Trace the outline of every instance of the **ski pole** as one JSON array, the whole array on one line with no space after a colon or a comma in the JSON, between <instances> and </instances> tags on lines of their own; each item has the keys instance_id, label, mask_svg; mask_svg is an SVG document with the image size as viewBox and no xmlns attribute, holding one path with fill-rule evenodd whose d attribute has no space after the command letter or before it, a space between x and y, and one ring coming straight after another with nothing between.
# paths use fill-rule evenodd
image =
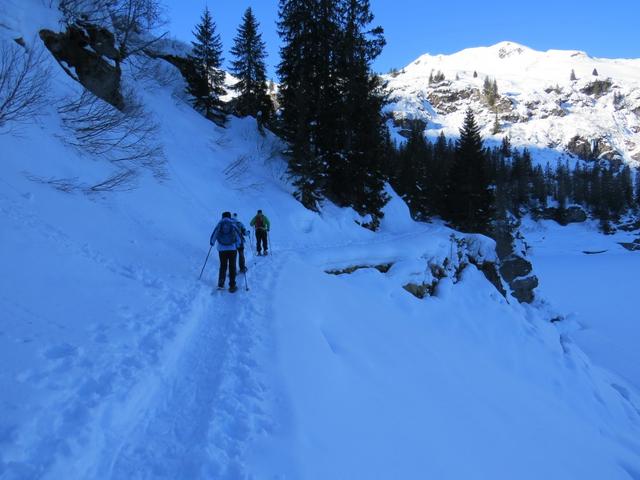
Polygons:
<instances>
[{"instance_id":1,"label":"ski pole","mask_svg":"<svg viewBox=\"0 0 640 480\"><path fill-rule=\"evenodd\" d=\"M247 276L247 271L245 270L244 274L245 286L245 290L248 291L249 291Z\"/></svg>"},{"instance_id":2,"label":"ski pole","mask_svg":"<svg viewBox=\"0 0 640 480\"><path fill-rule=\"evenodd\" d=\"M212 249L213 245L211 245L207 255L203 266L199 277L199 281L201 278L207 263L209 257Z\"/></svg>"}]
</instances>

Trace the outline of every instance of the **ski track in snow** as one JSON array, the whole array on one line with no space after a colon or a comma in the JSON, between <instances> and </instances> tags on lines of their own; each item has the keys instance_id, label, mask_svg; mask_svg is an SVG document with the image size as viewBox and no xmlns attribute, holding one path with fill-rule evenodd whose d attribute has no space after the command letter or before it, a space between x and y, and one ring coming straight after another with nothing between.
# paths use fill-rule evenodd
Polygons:
<instances>
[{"instance_id":1,"label":"ski track in snow","mask_svg":"<svg viewBox=\"0 0 640 480\"><path fill-rule=\"evenodd\" d=\"M107 478L119 479L174 478L213 478L222 479L245 478L244 466L245 448L250 438L256 431L268 428L268 421L261 406L266 386L260 380L259 365L254 356L260 347L269 319L266 297L274 280L275 266L266 263L259 268L250 271L263 273L261 283L246 293L242 276L238 277L239 291L235 294L213 291L204 313L185 347L172 378L165 380L166 387L152 400L152 404L115 453Z\"/></svg>"},{"instance_id":2,"label":"ski track in snow","mask_svg":"<svg viewBox=\"0 0 640 480\"><path fill-rule=\"evenodd\" d=\"M125 306L118 307L118 318L112 323L100 323L92 326L92 341L110 350L112 355L92 357L82 347L71 342L51 342L39 352L45 360L38 367L21 371L18 381L51 395L48 406L56 415L38 415L23 433L33 439L21 453L19 461L13 460L2 473L2 479L109 478L113 479L200 478L232 479L245 477L245 450L251 435L271 428L261 406L266 387L260 378L260 364L255 357L263 348L270 317L268 295L284 258L248 259L251 291L246 291L243 275L238 276L239 291L234 294L211 290L212 279L218 275L215 260L209 264L205 281L174 285L135 265L123 265L73 240L59 229L30 214L3 194L0 198L0 212L24 230L38 228L48 245L53 245L75 258L80 257L120 277L131 279L149 291L152 301L145 312L132 312ZM119 342L110 332L119 329L132 333L134 345ZM20 310L20 318L35 314Z\"/></svg>"}]
</instances>

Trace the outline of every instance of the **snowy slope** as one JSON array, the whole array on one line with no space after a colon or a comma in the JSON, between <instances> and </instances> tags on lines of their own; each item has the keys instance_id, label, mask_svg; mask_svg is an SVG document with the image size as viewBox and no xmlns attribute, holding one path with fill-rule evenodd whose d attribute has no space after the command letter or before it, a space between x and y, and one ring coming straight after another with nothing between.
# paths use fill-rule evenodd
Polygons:
<instances>
[{"instance_id":1,"label":"snowy slope","mask_svg":"<svg viewBox=\"0 0 640 480\"><path fill-rule=\"evenodd\" d=\"M633 164L640 162L640 59L613 59L593 58L580 51L549 50L543 53L512 42L502 42L492 46L466 49L451 55L423 55L407 66L396 75L387 75L392 101L388 108L397 119L419 119L427 122L428 133L435 136L442 130L447 135L457 135L466 108L472 107L478 115L485 136L499 141L505 134L509 135L514 144L563 153L574 137L579 136L590 142L600 140L602 153L608 152L609 157L619 157ZM500 97L497 103L501 132L492 138L491 133L495 118L494 108L488 105L481 94L485 77L496 80ZM584 91L592 81L611 79L611 89L601 97ZM443 82L429 84L429 76L441 72L446 76ZM575 73L576 81L570 79L572 69ZM595 68L599 76L592 74Z\"/></svg>"},{"instance_id":2,"label":"snowy slope","mask_svg":"<svg viewBox=\"0 0 640 480\"><path fill-rule=\"evenodd\" d=\"M541 281L540 293L568 316L567 328L571 329L571 335L595 362L620 375L640 388L640 363L638 359L638 313L633 300L636 294L636 276L640 268L640 255L631 254L618 243L634 240L635 236L621 231L611 236L600 235L596 221L562 227L552 221L526 222L523 230L531 249L531 256Z\"/></svg>"},{"instance_id":3,"label":"snowy slope","mask_svg":"<svg viewBox=\"0 0 640 480\"><path fill-rule=\"evenodd\" d=\"M176 94L184 88L177 75L171 83L127 79L160 129L158 137L167 161L165 179L142 176L134 190L89 195L63 192L34 178L98 179L109 169L103 160L82 154L65 144L55 102L80 88L53 63L52 108L40 122L1 136L2 172L0 179L0 442L0 478L5 479L417 478L626 479L640 476L640 399L634 387L593 363L563 330L548 321L556 313L543 303L530 307L503 298L473 265L441 280L433 296L419 301L401 286L430 278L429 265L458 265L460 256L449 235L464 236L439 225L413 223L403 202L394 195L378 234L356 226L356 212L327 204L320 215L306 210L294 200L284 178L279 139L260 135L253 120L231 118L224 129L201 118ZM212 255L202 281L197 281L212 227L223 210L237 211L246 223L260 207L272 220L272 257L249 257L248 291L212 293L218 260ZM476 257L493 259L493 242L478 235L464 237ZM392 263L387 273L364 267L349 275L328 275L327 270Z\"/></svg>"}]
</instances>

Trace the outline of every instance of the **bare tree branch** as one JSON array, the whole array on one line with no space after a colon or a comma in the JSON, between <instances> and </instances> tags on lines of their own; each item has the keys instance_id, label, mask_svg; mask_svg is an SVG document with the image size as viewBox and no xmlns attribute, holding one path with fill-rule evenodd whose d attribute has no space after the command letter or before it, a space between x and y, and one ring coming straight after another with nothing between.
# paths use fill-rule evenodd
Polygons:
<instances>
[{"instance_id":1,"label":"bare tree branch","mask_svg":"<svg viewBox=\"0 0 640 480\"><path fill-rule=\"evenodd\" d=\"M108 179L88 188L91 191L121 190L143 169L150 171L157 178L165 178L165 160L163 151L157 138L157 126L130 92L125 108L122 112L85 90L76 100L67 99L58 109L66 133L63 138L66 143L95 158L109 161L116 169L116 173Z\"/></svg>"},{"instance_id":2,"label":"bare tree branch","mask_svg":"<svg viewBox=\"0 0 640 480\"><path fill-rule=\"evenodd\" d=\"M23 48L16 43L0 40L0 132L8 123L29 123L42 114L47 102L50 72L45 61L44 48L37 42L30 48Z\"/></svg>"}]
</instances>

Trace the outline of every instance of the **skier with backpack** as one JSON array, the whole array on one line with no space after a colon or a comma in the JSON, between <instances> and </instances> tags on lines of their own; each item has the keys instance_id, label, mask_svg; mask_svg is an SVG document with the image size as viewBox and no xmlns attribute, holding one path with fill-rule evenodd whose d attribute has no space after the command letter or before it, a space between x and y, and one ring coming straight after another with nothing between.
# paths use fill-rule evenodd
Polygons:
<instances>
[{"instance_id":1,"label":"skier with backpack","mask_svg":"<svg viewBox=\"0 0 640 480\"><path fill-rule=\"evenodd\" d=\"M218 284L218 289L224 289L227 271L229 271L229 292L233 292L237 291L236 280L236 257L241 235L232 219L230 212L224 212L220 221L215 228L210 239L210 245L213 246L216 242L220 261Z\"/></svg>"},{"instance_id":2,"label":"skier with backpack","mask_svg":"<svg viewBox=\"0 0 640 480\"><path fill-rule=\"evenodd\" d=\"M238 258L239 262L239 271L242 273L246 273L247 269L246 264L244 252L245 238L248 232L242 222L238 218L238 213L233 213L232 221L233 221L237 229L240 234L240 244L237 249Z\"/></svg>"},{"instance_id":3,"label":"skier with backpack","mask_svg":"<svg viewBox=\"0 0 640 480\"><path fill-rule=\"evenodd\" d=\"M267 217L263 214L262 210L258 210L256 216L250 221L250 226L254 227L256 239L257 255L262 255L262 250L264 250L264 255L268 255L268 233L270 229L270 223Z\"/></svg>"}]
</instances>

